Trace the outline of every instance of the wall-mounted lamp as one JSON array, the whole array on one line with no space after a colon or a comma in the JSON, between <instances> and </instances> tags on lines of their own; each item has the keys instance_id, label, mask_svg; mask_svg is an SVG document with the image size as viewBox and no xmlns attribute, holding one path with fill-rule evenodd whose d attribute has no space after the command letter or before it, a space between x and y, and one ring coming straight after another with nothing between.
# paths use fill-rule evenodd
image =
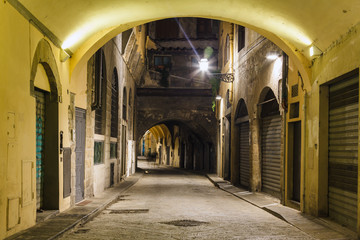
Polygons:
<instances>
[{"instance_id":1,"label":"wall-mounted lamp","mask_svg":"<svg viewBox=\"0 0 360 240\"><path fill-rule=\"evenodd\" d=\"M271 51L267 53L266 58L269 60L275 60L280 57L281 57L281 54L275 51Z\"/></svg>"},{"instance_id":2,"label":"wall-mounted lamp","mask_svg":"<svg viewBox=\"0 0 360 240\"><path fill-rule=\"evenodd\" d=\"M204 58L200 60L199 65L201 71L207 71L208 69L208 60L205 58Z\"/></svg>"},{"instance_id":3,"label":"wall-mounted lamp","mask_svg":"<svg viewBox=\"0 0 360 240\"><path fill-rule=\"evenodd\" d=\"M233 73L212 73L208 72L209 64L208 65L208 60L205 58L204 58L199 61L199 67L202 72L205 72L215 78L221 81L225 82L230 83L234 81L234 77Z\"/></svg>"},{"instance_id":4,"label":"wall-mounted lamp","mask_svg":"<svg viewBox=\"0 0 360 240\"><path fill-rule=\"evenodd\" d=\"M312 45L309 50L310 57L312 57L312 58L320 56L322 53L322 52L319 48L314 45Z\"/></svg>"},{"instance_id":5,"label":"wall-mounted lamp","mask_svg":"<svg viewBox=\"0 0 360 240\"><path fill-rule=\"evenodd\" d=\"M60 61L63 62L64 62L69 59L71 55L66 51L68 50L65 50L61 49L60 52Z\"/></svg>"}]
</instances>

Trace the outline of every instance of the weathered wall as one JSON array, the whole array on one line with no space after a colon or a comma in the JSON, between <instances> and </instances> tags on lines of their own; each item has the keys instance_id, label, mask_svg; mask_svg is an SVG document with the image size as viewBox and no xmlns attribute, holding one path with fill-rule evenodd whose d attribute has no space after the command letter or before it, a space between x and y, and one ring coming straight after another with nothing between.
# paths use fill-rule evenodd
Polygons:
<instances>
[{"instance_id":1,"label":"weathered wall","mask_svg":"<svg viewBox=\"0 0 360 240\"><path fill-rule=\"evenodd\" d=\"M36 160L35 152L36 148L35 119L35 98L30 95L30 80L35 52L39 42L43 39L43 35L36 29L8 4L1 4L0 9L1 23L0 56L2 60L0 66L2 74L0 92L2 97L0 103L1 118L0 157L0 238L6 237L31 226L35 224L36 212L36 195L35 191L36 177ZM59 105L59 131L64 131L64 147L70 147L70 138L68 128L68 107L70 103L70 95L67 91L69 87L69 62L62 63L59 58L60 50L53 45L49 40L45 39L49 44L51 51L46 53L49 60L55 61L57 74L62 87L62 101ZM60 211L70 207L70 197L63 199L62 188L62 163L60 159L60 155L56 160L59 168L59 207ZM49 90L47 80L50 76L44 73L42 67L35 66L35 72L39 71L35 78L35 86L45 90Z\"/></svg>"},{"instance_id":2,"label":"weathered wall","mask_svg":"<svg viewBox=\"0 0 360 240\"><path fill-rule=\"evenodd\" d=\"M266 55L270 52L275 51L280 54L281 50L275 45L260 35L248 29L245 29L245 47L239 51L237 48L237 27L229 23L222 23L220 28L221 36L219 49L223 50L218 54L224 59L218 62L222 68L222 72L233 72L236 80L232 83L221 83L219 93L223 99L217 103L217 116L220 123L218 126L220 134L219 140L218 151L221 151L220 156L221 163L219 164L220 168L225 160L225 144L224 139L225 135L224 122L226 116L231 119L231 181L236 184L239 184L239 174L238 147L239 143L237 126L235 124L236 112L240 99L244 100L249 114L250 132L250 164L251 178L250 182L251 190L256 191L261 191L261 173L260 116L261 108L257 105L265 99L262 95L265 88L270 88L273 92L280 107L282 70L282 57L275 60L267 60ZM230 37L231 55L229 61L225 61L225 55L224 51L226 51L225 40L228 34ZM284 142L282 142L281 161L283 162L283 154ZM223 170L219 168L218 175L223 176ZM227 100L232 103L229 109L227 107ZM229 101L226 96L227 91L229 91ZM283 116L283 112L280 108L281 115ZM283 173L283 164L281 167Z\"/></svg>"},{"instance_id":3,"label":"weathered wall","mask_svg":"<svg viewBox=\"0 0 360 240\"><path fill-rule=\"evenodd\" d=\"M122 42L121 34L119 35L109 42L102 48L105 56L106 70L106 106L105 123L105 130L104 135L94 134L95 116L95 111L91 111L91 91L88 91L87 118L87 138L86 171L85 180L86 196L98 195L105 189L110 187L110 166L113 162L115 166L115 183L119 182L123 176L120 176L123 170L127 176L134 172L133 164L135 160L133 154L133 143L127 142L134 140L134 99L135 79L129 68L128 64L131 64L132 55L139 53L135 51L126 58L120 50ZM118 91L119 95L118 110L118 136L115 138L110 136L111 120L111 98L112 94L111 87L111 83L114 72L114 69L117 73L118 77ZM103 163L94 165L93 161L94 157L94 140L104 141L103 156ZM89 60L88 67L88 89L92 89L92 79L94 76L94 56ZM110 158L110 143L117 143L117 158ZM129 52L128 48L133 48L135 44L140 44L135 37L135 41L129 42L125 50ZM124 119L123 105L124 97L124 88L126 91L126 119ZM126 145L122 145L122 134L124 134L122 125L126 130ZM126 169L121 169L124 165L121 163L126 160ZM122 157L124 152L126 152L124 160Z\"/></svg>"}]
</instances>

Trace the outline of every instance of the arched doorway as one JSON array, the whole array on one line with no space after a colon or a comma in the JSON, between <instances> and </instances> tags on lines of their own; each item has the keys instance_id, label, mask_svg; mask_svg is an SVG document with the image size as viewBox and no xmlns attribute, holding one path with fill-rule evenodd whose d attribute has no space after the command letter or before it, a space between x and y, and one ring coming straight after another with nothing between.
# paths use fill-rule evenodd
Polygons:
<instances>
[{"instance_id":1,"label":"arched doorway","mask_svg":"<svg viewBox=\"0 0 360 240\"><path fill-rule=\"evenodd\" d=\"M32 69L30 79L30 87L31 95L35 97L36 105L35 114L36 112L36 201L37 211L41 212L44 210L59 210L59 152L61 151L59 143L59 102L61 99L61 86L58 72L56 62L49 43L43 38L38 44L35 52L32 64Z\"/></svg>"},{"instance_id":2,"label":"arched doorway","mask_svg":"<svg viewBox=\"0 0 360 240\"><path fill-rule=\"evenodd\" d=\"M238 129L239 136L237 136L239 139L239 144L238 148L239 153L240 179L240 184L248 189L250 186L250 156L249 152L250 148L249 139L249 118L247 108L244 100L242 98L238 104L236 114L235 123Z\"/></svg>"},{"instance_id":3,"label":"arched doorway","mask_svg":"<svg viewBox=\"0 0 360 240\"><path fill-rule=\"evenodd\" d=\"M279 109L279 105L275 96L273 92L270 88L265 88L262 92L263 99L259 104L261 109L260 113L261 121L261 127L260 125L261 133L261 173L262 191L266 192L280 198L281 194L281 185L280 181L281 173L281 158L280 154L281 150L281 134L282 124L281 117Z\"/></svg>"}]
</instances>

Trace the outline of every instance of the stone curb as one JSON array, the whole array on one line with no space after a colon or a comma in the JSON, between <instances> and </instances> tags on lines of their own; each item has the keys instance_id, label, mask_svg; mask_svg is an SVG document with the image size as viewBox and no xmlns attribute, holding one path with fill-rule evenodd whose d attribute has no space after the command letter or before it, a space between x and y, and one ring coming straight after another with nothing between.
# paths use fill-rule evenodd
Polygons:
<instances>
[{"instance_id":1,"label":"stone curb","mask_svg":"<svg viewBox=\"0 0 360 240\"><path fill-rule=\"evenodd\" d=\"M207 174L204 175L215 185L213 186L215 186L224 191L231 194L236 197L241 199L263 210L284 221L292 225L294 225L289 222L279 213L270 209L265 206L261 206L240 196L240 195L234 193L226 189L219 185L219 183L226 183L232 186L232 185L229 181L223 180L220 182L218 182L212 179L212 177Z\"/></svg>"}]
</instances>

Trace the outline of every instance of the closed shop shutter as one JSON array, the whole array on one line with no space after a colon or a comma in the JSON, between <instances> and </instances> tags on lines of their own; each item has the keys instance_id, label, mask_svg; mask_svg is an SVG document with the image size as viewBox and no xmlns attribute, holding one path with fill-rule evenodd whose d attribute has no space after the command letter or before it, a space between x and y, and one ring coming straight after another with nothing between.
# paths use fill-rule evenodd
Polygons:
<instances>
[{"instance_id":1,"label":"closed shop shutter","mask_svg":"<svg viewBox=\"0 0 360 240\"><path fill-rule=\"evenodd\" d=\"M262 191L269 193L277 197L280 197L280 180L281 168L280 159L281 137L281 116L277 114L278 115L274 115L263 117L262 122L262 142L261 140L262 148Z\"/></svg>"},{"instance_id":2,"label":"closed shop shutter","mask_svg":"<svg viewBox=\"0 0 360 240\"><path fill-rule=\"evenodd\" d=\"M240 184L245 187L249 187L250 170L249 155L249 123L248 121L239 124L240 138L239 137L240 143L239 151L240 165Z\"/></svg>"},{"instance_id":3,"label":"closed shop shutter","mask_svg":"<svg viewBox=\"0 0 360 240\"><path fill-rule=\"evenodd\" d=\"M35 91L36 101L36 193L37 205L37 209L41 208L43 204L43 169L44 147L44 142L45 120L45 97L44 93L39 91Z\"/></svg>"},{"instance_id":4,"label":"closed shop shutter","mask_svg":"<svg viewBox=\"0 0 360 240\"><path fill-rule=\"evenodd\" d=\"M329 216L338 222L347 226L355 230L357 222L357 200L358 156L358 96L359 98L358 76L329 86L329 157L328 192Z\"/></svg>"}]
</instances>

